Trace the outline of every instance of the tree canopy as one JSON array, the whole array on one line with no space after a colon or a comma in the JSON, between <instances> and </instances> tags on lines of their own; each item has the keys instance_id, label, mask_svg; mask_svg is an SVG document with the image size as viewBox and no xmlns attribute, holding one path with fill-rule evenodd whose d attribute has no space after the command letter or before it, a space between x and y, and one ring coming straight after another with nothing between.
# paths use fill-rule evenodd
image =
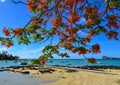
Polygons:
<instances>
[{"instance_id":1,"label":"tree canopy","mask_svg":"<svg viewBox=\"0 0 120 85\"><path fill-rule=\"evenodd\" d=\"M16 56L11 55L13 54L8 54L8 52L7 51L3 51L1 52L0 53L0 60L15 60L19 59L19 56L16 55Z\"/></svg>"},{"instance_id":2,"label":"tree canopy","mask_svg":"<svg viewBox=\"0 0 120 85\"><path fill-rule=\"evenodd\" d=\"M64 52L60 52L60 49L63 48L73 53L78 53L79 55L83 54L83 55L92 53L93 54L97 54L101 52L100 49L100 45L97 43L93 45L90 45L91 40L93 37L102 33L109 39L113 39L118 40L118 37L120 25L120 0L26 0L26 2L21 1L15 2L17 1L11 0L16 4L22 4L27 5L28 9L29 12L33 14L30 21L26 23L24 27L12 28L8 28L4 27L2 31L6 37L4 38L1 37L0 39L3 46L9 47L14 45L13 40L14 39L18 40L18 44L29 44L35 42L43 42L43 43L49 39L50 43L46 45L44 49L42 51L43 55L41 55L44 59L53 58L53 54L56 54L63 57L69 57L68 53ZM97 61L93 58L88 59L90 62L94 63ZM58 40L58 41L59 42L55 43L52 41L55 41ZM84 57L87 59L85 55ZM81 34L84 33L85 35Z\"/></svg>"}]
</instances>

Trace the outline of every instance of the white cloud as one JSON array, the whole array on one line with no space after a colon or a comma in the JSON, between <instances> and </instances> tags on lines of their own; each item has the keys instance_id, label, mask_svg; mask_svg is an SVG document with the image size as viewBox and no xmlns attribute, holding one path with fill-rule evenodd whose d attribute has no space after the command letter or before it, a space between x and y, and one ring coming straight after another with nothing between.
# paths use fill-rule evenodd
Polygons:
<instances>
[{"instance_id":1,"label":"white cloud","mask_svg":"<svg viewBox=\"0 0 120 85\"><path fill-rule=\"evenodd\" d=\"M12 47L8 48L4 46L1 46L0 48L0 52L5 51L9 52L10 50L14 50L16 48Z\"/></svg>"},{"instance_id":2,"label":"white cloud","mask_svg":"<svg viewBox=\"0 0 120 85\"><path fill-rule=\"evenodd\" d=\"M0 53L2 51L6 51L9 50L5 47L1 47L0 49Z\"/></svg>"},{"instance_id":3,"label":"white cloud","mask_svg":"<svg viewBox=\"0 0 120 85\"><path fill-rule=\"evenodd\" d=\"M5 2L7 0L0 0L0 2Z\"/></svg>"},{"instance_id":4,"label":"white cloud","mask_svg":"<svg viewBox=\"0 0 120 85\"><path fill-rule=\"evenodd\" d=\"M44 47L45 46L41 46L40 48L37 47L33 48L25 46L26 47L21 48L20 47L18 51L18 48L13 49L8 52L11 54L20 56L20 58L37 58L43 53L41 52Z\"/></svg>"},{"instance_id":5,"label":"white cloud","mask_svg":"<svg viewBox=\"0 0 120 85\"><path fill-rule=\"evenodd\" d=\"M41 49L37 48L39 49L33 49L27 50L29 49L25 50L22 50L15 53L14 54L18 55L22 58L35 58L39 57L41 53Z\"/></svg>"}]
</instances>

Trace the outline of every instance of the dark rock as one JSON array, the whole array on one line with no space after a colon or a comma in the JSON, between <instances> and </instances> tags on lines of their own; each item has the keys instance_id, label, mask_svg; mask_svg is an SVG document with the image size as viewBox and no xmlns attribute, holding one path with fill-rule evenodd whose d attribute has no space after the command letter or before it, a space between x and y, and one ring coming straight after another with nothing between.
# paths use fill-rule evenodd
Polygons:
<instances>
[{"instance_id":1,"label":"dark rock","mask_svg":"<svg viewBox=\"0 0 120 85\"><path fill-rule=\"evenodd\" d=\"M55 71L54 69L40 69L39 72L42 73L51 73Z\"/></svg>"},{"instance_id":2,"label":"dark rock","mask_svg":"<svg viewBox=\"0 0 120 85\"><path fill-rule=\"evenodd\" d=\"M10 71L10 69L6 68L4 68L4 71Z\"/></svg>"},{"instance_id":3,"label":"dark rock","mask_svg":"<svg viewBox=\"0 0 120 85\"><path fill-rule=\"evenodd\" d=\"M29 74L31 72L27 71L25 71L20 73L24 74Z\"/></svg>"},{"instance_id":4,"label":"dark rock","mask_svg":"<svg viewBox=\"0 0 120 85\"><path fill-rule=\"evenodd\" d=\"M6 68L2 68L1 67L0 72L5 71L10 71L10 69Z\"/></svg>"},{"instance_id":5,"label":"dark rock","mask_svg":"<svg viewBox=\"0 0 120 85\"><path fill-rule=\"evenodd\" d=\"M65 71L69 73L73 72L77 72L77 70L73 69L67 69L67 71Z\"/></svg>"},{"instance_id":6,"label":"dark rock","mask_svg":"<svg viewBox=\"0 0 120 85\"><path fill-rule=\"evenodd\" d=\"M4 69L0 69L0 72L6 71Z\"/></svg>"},{"instance_id":7,"label":"dark rock","mask_svg":"<svg viewBox=\"0 0 120 85\"><path fill-rule=\"evenodd\" d=\"M83 66L79 68L84 69L93 70L104 69L120 69L120 66Z\"/></svg>"},{"instance_id":8,"label":"dark rock","mask_svg":"<svg viewBox=\"0 0 120 85\"><path fill-rule=\"evenodd\" d=\"M40 68L33 67L29 67L30 70L38 70Z\"/></svg>"},{"instance_id":9,"label":"dark rock","mask_svg":"<svg viewBox=\"0 0 120 85\"><path fill-rule=\"evenodd\" d=\"M25 70L24 66L22 69L23 70Z\"/></svg>"}]
</instances>

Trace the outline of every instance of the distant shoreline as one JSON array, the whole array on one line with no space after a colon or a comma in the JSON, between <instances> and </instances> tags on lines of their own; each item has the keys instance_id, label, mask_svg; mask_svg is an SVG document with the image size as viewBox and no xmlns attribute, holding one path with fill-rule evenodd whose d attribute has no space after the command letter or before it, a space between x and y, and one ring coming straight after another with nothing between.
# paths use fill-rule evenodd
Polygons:
<instances>
[{"instance_id":1,"label":"distant shoreline","mask_svg":"<svg viewBox=\"0 0 120 85\"><path fill-rule=\"evenodd\" d=\"M74 59L76 60L70 59L71 60L67 59L57 59L53 60L49 60L48 63L47 61L45 65L50 66L59 66L63 67L61 66L65 67L64 66L68 67L72 67L81 68L82 67L83 68L87 68L88 65L90 69L91 68L94 66L94 68L107 68L105 67L110 68L116 68L117 69L120 65L120 60L97 60L98 63L94 64L92 64L86 61L87 60L82 60ZM23 59L21 59L16 61L12 60L8 60L7 62L5 61L0 61L0 67L4 67L15 66L21 66L21 62L27 62L27 65L30 65L31 63L31 59L29 60Z\"/></svg>"}]
</instances>

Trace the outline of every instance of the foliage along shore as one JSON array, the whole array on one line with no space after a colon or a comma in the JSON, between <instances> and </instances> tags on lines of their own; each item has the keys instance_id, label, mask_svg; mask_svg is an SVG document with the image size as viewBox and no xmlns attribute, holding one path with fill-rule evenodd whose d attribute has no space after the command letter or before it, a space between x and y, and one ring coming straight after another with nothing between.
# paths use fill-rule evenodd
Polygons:
<instances>
[{"instance_id":1,"label":"foliage along shore","mask_svg":"<svg viewBox=\"0 0 120 85\"><path fill-rule=\"evenodd\" d=\"M18 60L19 58L19 56L16 56L15 54L15 56L11 54L7 54L9 53L7 51L3 51L1 52L0 53L0 60Z\"/></svg>"}]
</instances>

